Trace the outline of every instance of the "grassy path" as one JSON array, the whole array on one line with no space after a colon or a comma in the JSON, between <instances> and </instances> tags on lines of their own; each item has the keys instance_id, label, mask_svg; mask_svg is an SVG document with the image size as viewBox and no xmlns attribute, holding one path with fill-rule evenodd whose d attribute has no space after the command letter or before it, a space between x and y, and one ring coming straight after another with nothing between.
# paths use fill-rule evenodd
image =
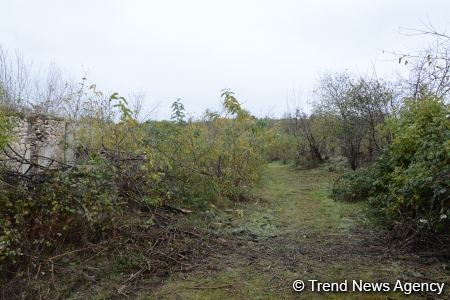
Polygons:
<instances>
[{"instance_id":1,"label":"grassy path","mask_svg":"<svg viewBox=\"0 0 450 300\"><path fill-rule=\"evenodd\" d=\"M436 262L420 262L412 256L400 256L387 249L382 237L369 230L363 213L364 207L360 204L339 203L327 198L327 190L333 178L333 174L324 169L305 171L295 171L289 166L271 162L266 170L261 185L256 192L259 200L244 204L232 211L223 214L218 220L216 230L224 234L220 240L223 245L209 257L206 265L200 269L184 274L173 274L152 296L146 295L143 299L277 299L306 298L388 299L386 294L319 294L306 291L300 294L292 291L291 282L296 279L317 279L330 282L357 279L369 281L386 281L393 282L397 279L413 281L424 281L428 280L449 281L449 274L443 270L443 265ZM403 294L390 294L391 299L401 298Z\"/></svg>"}]
</instances>

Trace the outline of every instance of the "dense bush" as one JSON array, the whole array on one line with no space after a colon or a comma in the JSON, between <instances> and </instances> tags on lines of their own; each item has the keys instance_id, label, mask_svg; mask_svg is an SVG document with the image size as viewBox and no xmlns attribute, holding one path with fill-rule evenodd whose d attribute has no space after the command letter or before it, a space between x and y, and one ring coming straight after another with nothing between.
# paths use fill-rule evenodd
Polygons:
<instances>
[{"instance_id":1,"label":"dense bush","mask_svg":"<svg viewBox=\"0 0 450 300\"><path fill-rule=\"evenodd\" d=\"M355 202L363 199L367 199L370 195L372 188L374 179L373 176L373 172L371 168L361 168L354 171L348 172L336 179L331 191L333 199L341 201Z\"/></svg>"},{"instance_id":2,"label":"dense bush","mask_svg":"<svg viewBox=\"0 0 450 300\"><path fill-rule=\"evenodd\" d=\"M122 163L114 162L104 154L98 154L79 162L74 166L65 170L50 170L45 174L38 174L25 182L5 170L0 173L0 246L0 271L4 271L11 267L13 263L22 261L36 254L44 255L57 252L71 245L75 247L84 245L88 242L95 242L108 236L115 225L113 220L121 215L132 207L139 209L146 207L158 205L158 190L153 188L158 184L141 165L128 161Z\"/></svg>"},{"instance_id":3,"label":"dense bush","mask_svg":"<svg viewBox=\"0 0 450 300\"><path fill-rule=\"evenodd\" d=\"M126 100L114 93L107 102L108 115L95 118L95 113L82 118L78 121L77 142L77 156L75 165L53 170L43 170L25 175L10 172L5 168L0 173L0 271L7 271L17 262L23 261L31 255L59 252L70 245L76 247L103 237L114 225L112 220L133 206L138 209L146 209L162 205L173 205L176 201L191 205L204 205L214 200L224 198L238 200L243 197L253 183L257 182L267 157L267 145L276 140L264 120L257 119L244 110L231 92L225 91L223 95L223 113L206 112L203 118L195 121L184 119L184 108L179 100L173 104L173 121L150 122L140 123L134 118ZM6 129L8 125L5 119L0 119L0 127ZM6 143L7 134L0 141Z\"/></svg>"},{"instance_id":4,"label":"dense bush","mask_svg":"<svg viewBox=\"0 0 450 300\"><path fill-rule=\"evenodd\" d=\"M131 116L125 99L114 94L109 100L109 104L118 111L118 119L85 118L80 120L77 134L78 148L76 161L73 166L63 166L54 170L36 166L39 171L34 170L26 174L17 173L3 166L0 170L0 273L6 274L32 257L44 256L59 252L66 248L83 246L88 242L100 240L116 225L111 222L133 206L139 208L159 205L164 195L158 187L160 175L154 171L151 154L147 155L141 139L138 122ZM2 129L0 139L2 148L6 143L8 136ZM9 128L10 124L0 116L0 129ZM90 124L91 130L86 129Z\"/></svg>"},{"instance_id":5,"label":"dense bush","mask_svg":"<svg viewBox=\"0 0 450 300\"><path fill-rule=\"evenodd\" d=\"M307 115L303 112L301 107L297 107L294 112L288 113L284 116L288 119L282 121L284 129L289 138L290 144L285 146L291 146L292 151L287 152L291 157L297 167L304 169L310 169L318 167L322 163L329 159L329 155L333 154L336 142L333 134L330 134L330 129L335 127L334 118L327 115L323 115L315 114Z\"/></svg>"},{"instance_id":6,"label":"dense bush","mask_svg":"<svg viewBox=\"0 0 450 300\"><path fill-rule=\"evenodd\" d=\"M200 120L185 120L184 108L180 101L174 102L172 121L154 122L147 122L146 144L154 154L154 164L157 171L164 174L160 185L171 198L183 199L187 204L196 205L203 205L211 201L225 197L232 200L237 200L244 196L249 187L259 179L260 172L267 158L266 150L272 136L265 121L257 119L244 110L231 92L226 91L223 95L223 113L207 111Z\"/></svg>"},{"instance_id":7,"label":"dense bush","mask_svg":"<svg viewBox=\"0 0 450 300\"><path fill-rule=\"evenodd\" d=\"M372 212L388 226L402 228L404 235L415 234L419 231L438 232L449 231L450 225L450 124L448 107L439 99L429 95L418 100L406 102L398 118L389 119L388 125L393 135L392 143L372 167L343 177L336 181L332 195L334 199L352 201L359 200L369 200Z\"/></svg>"},{"instance_id":8,"label":"dense bush","mask_svg":"<svg viewBox=\"0 0 450 300\"><path fill-rule=\"evenodd\" d=\"M271 135L271 137L267 146L268 147L267 152L267 157L269 161L281 161L284 163L286 163L293 160L297 157L297 153L296 149L297 143L296 139L292 136L281 131L281 129L276 127L272 129L274 129L275 133Z\"/></svg>"},{"instance_id":9,"label":"dense bush","mask_svg":"<svg viewBox=\"0 0 450 300\"><path fill-rule=\"evenodd\" d=\"M77 244L81 239L85 239L98 230L97 226L110 220L109 216L118 200L117 189L115 182L115 170L104 160L98 159L90 161L66 171L56 171L48 175L37 184L20 182L17 178L9 177L5 171L0 178L0 210L1 214L0 223L0 263L7 262L12 262L24 255L50 251L65 241Z\"/></svg>"}]
</instances>

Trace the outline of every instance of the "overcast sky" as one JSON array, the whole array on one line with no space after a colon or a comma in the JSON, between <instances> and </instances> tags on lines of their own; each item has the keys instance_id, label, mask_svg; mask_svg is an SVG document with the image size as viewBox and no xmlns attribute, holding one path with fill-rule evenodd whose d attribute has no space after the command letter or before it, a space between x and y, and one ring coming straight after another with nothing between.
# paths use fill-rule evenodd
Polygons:
<instances>
[{"instance_id":1,"label":"overcast sky","mask_svg":"<svg viewBox=\"0 0 450 300\"><path fill-rule=\"evenodd\" d=\"M230 88L251 112L259 116L269 114L278 115L286 109L286 101L293 91L301 91L305 101L321 72L349 70L356 72L371 72L374 66L379 76L388 77L400 66L381 50L407 52L422 46L423 40L402 35L400 28L424 28L424 23L431 22L444 31L450 24L450 1L341 0L337 1L299 0L223 0L157 1L147 0L109 1L89 0L42 0L38 1L0 0L0 44L11 52L17 50L36 67L43 68L52 62L76 78L81 78L84 72L88 71L88 79L104 91L116 91L124 95L137 91L146 92L146 105L148 109L160 104L154 117L163 118L170 116L170 104L177 98L181 98L187 110L199 115L205 108L217 108L221 89Z\"/></svg>"}]
</instances>

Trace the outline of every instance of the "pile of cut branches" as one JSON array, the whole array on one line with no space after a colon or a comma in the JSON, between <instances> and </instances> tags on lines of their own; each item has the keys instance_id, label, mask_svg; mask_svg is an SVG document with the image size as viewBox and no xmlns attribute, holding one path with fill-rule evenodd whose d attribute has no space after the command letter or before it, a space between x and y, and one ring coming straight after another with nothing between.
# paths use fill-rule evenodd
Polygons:
<instances>
[{"instance_id":1,"label":"pile of cut branches","mask_svg":"<svg viewBox=\"0 0 450 300\"><path fill-rule=\"evenodd\" d=\"M98 151L88 151L85 156L79 156L76 165L57 168L40 168L38 172L22 173L6 168L0 170L0 254L0 297L5 299L18 298L66 298L81 290L88 292L92 289L103 288L112 296L132 294L142 281L157 281L171 272L192 270L208 250L209 235L191 226L185 215L188 211L163 202L157 187L158 179L155 174L145 168L146 161L145 156L108 150Z\"/></svg>"},{"instance_id":2,"label":"pile of cut branches","mask_svg":"<svg viewBox=\"0 0 450 300\"><path fill-rule=\"evenodd\" d=\"M182 272L191 270L199 264L209 251L211 241L208 233L195 228L190 225L182 213L169 208L153 208L146 211L134 209L113 217L110 227L104 228L98 236L92 236L89 240L76 244L65 244L51 252L43 253L24 254L25 260L12 272L1 272L0 298L4 299L21 298L26 299L38 296L42 298L90 297L99 293L107 293L112 297L118 297L129 296L140 291L152 288L172 272ZM84 295L75 295L83 290Z\"/></svg>"}]
</instances>

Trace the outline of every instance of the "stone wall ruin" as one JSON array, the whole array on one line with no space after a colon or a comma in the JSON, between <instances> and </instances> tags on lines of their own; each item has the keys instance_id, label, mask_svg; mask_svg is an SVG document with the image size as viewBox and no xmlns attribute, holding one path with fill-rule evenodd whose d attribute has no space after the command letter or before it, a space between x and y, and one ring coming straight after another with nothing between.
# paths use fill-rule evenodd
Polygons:
<instances>
[{"instance_id":1,"label":"stone wall ruin","mask_svg":"<svg viewBox=\"0 0 450 300\"><path fill-rule=\"evenodd\" d=\"M27 117L12 117L13 130L12 131L12 139L8 146L0 154L0 160L9 168L15 171L23 174L37 172L41 169L54 168L58 168L64 165L69 165L73 163L74 159L74 136L69 123L64 120L42 116L29 116Z\"/></svg>"}]
</instances>

